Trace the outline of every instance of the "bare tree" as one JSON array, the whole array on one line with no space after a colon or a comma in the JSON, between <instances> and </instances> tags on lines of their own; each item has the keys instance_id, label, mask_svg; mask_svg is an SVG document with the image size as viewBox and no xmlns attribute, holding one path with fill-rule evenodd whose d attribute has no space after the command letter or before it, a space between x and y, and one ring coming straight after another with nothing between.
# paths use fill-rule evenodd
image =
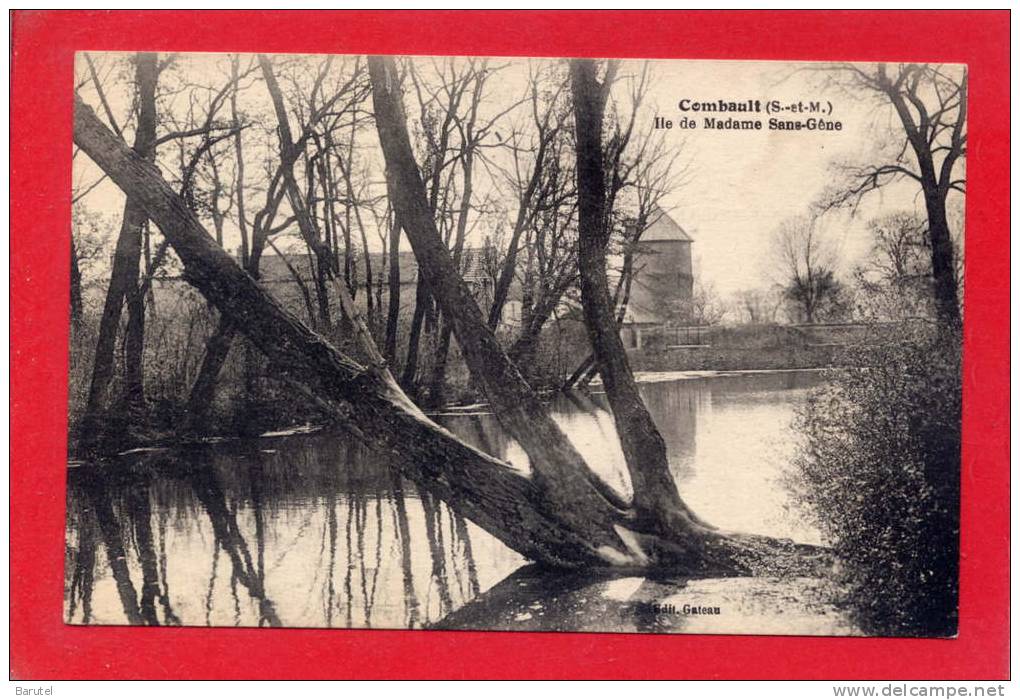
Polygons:
<instances>
[{"instance_id":1,"label":"bare tree","mask_svg":"<svg viewBox=\"0 0 1020 700\"><path fill-rule=\"evenodd\" d=\"M492 301L488 313L488 325L494 329L498 327L517 270L522 236L533 228L541 212L567 205L574 195L569 168L565 169L562 145L569 136L569 97L562 87L550 90L544 81L563 76L543 74L532 69L529 78L527 102L530 108L528 124L513 129L509 138L513 167L505 176L512 190L516 193L517 209L500 272L495 282Z\"/></svg>"},{"instance_id":2,"label":"bare tree","mask_svg":"<svg viewBox=\"0 0 1020 700\"><path fill-rule=\"evenodd\" d=\"M699 326L708 326L720 323L726 318L729 312L728 304L720 297L713 284L699 280L693 284L691 297L673 305L667 314L671 321Z\"/></svg>"},{"instance_id":3,"label":"bare tree","mask_svg":"<svg viewBox=\"0 0 1020 700\"><path fill-rule=\"evenodd\" d=\"M427 185L428 202L442 239L448 242L452 229L452 204L455 170L453 166L459 158L455 147L457 120L463 99L471 87L474 72L470 63L462 66L452 58L433 63L432 70L438 84L433 86L412 63L407 70L419 105L421 136L421 169ZM428 319L434 325L436 315L433 298L424 275L419 274L416 287L415 301L408 338L405 362L400 384L414 396L417 392L417 376L419 369L419 352L423 327ZM402 81L404 76L394 71L394 79Z\"/></svg>"},{"instance_id":4,"label":"bare tree","mask_svg":"<svg viewBox=\"0 0 1020 700\"><path fill-rule=\"evenodd\" d=\"M82 203L77 203L72 206L71 237L71 320L76 328L80 328L84 320L84 291L87 285L94 280L96 268L103 254L103 250L110 236L110 225L100 213L86 209Z\"/></svg>"},{"instance_id":5,"label":"bare tree","mask_svg":"<svg viewBox=\"0 0 1020 700\"><path fill-rule=\"evenodd\" d=\"M327 281L332 262L328 243L322 237L313 217L309 216L306 208L307 196L303 194L298 184L294 169L294 165L304 152L304 144L311 135L311 129L305 130L304 140L298 143L293 136L283 94L275 75L271 61L266 55L259 55L259 62L267 88L270 94L278 122L278 134L280 146L280 161L289 164L281 170L286 196L298 220L302 237L315 261L315 273L316 297L318 304L318 321L324 329L329 329L331 322ZM326 59L326 64L319 71L312 89L313 95L318 92L329 68L330 59Z\"/></svg>"},{"instance_id":6,"label":"bare tree","mask_svg":"<svg viewBox=\"0 0 1020 700\"><path fill-rule=\"evenodd\" d=\"M530 365L543 328L560 305L568 291L575 288L578 280L577 249L577 209L576 198L542 212L536 219L526 242L527 260L522 288L520 331L509 351L512 358L522 366Z\"/></svg>"},{"instance_id":7,"label":"bare tree","mask_svg":"<svg viewBox=\"0 0 1020 700\"><path fill-rule=\"evenodd\" d=\"M385 338L384 354L391 366L396 366L397 346L397 337L400 308L400 288L401 284L400 253L401 225L395 213L391 213L391 222L389 228L388 288L388 303Z\"/></svg>"},{"instance_id":8,"label":"bare tree","mask_svg":"<svg viewBox=\"0 0 1020 700\"><path fill-rule=\"evenodd\" d=\"M253 72L256 66L252 65L242 72L239 56L231 56L229 79L211 97L202 122L207 134L183 167L181 189L183 198L199 213L206 212L211 216L218 245L223 245L223 225L228 218L234 218L241 236L240 256L242 265L253 277L258 278L259 255L253 255L248 236L248 223L245 217L244 191L245 185L242 130L248 125L243 122L237 106L237 100L241 87L241 80ZM185 429L192 430L199 426L211 405L219 374L231 348L235 332L228 320L221 318L212 335L208 338L204 355L186 404L188 419ZM232 140L235 159L232 181L228 182L217 165L221 155L212 151L215 145L228 139ZM208 155L209 167L208 186L203 193L194 182L198 164L202 161L203 154ZM223 131L215 135L209 131L217 119L218 112L229 101L231 118L222 122ZM223 209L220 205L221 195L225 195L227 200ZM231 216L230 210L234 205L237 216ZM198 201L205 201L204 207L197 206Z\"/></svg>"},{"instance_id":9,"label":"bare tree","mask_svg":"<svg viewBox=\"0 0 1020 700\"><path fill-rule=\"evenodd\" d=\"M703 526L681 500L669 470L665 443L641 398L620 336L606 270L606 251L610 238L610 202L618 188L615 180L606 179L607 154L602 140L605 108L618 65L607 62L600 80L598 64L589 60L573 60L570 65L570 80L574 103L579 207L579 249L580 285L586 325L599 373L603 380L634 489L634 507L647 517L674 527L699 527Z\"/></svg>"},{"instance_id":10,"label":"bare tree","mask_svg":"<svg viewBox=\"0 0 1020 700\"><path fill-rule=\"evenodd\" d=\"M844 64L836 67L838 79L849 88L871 94L882 104L892 107L902 130L902 138L893 156L876 164L850 165L843 168L849 184L834 193L825 204L832 206L856 206L865 195L890 183L905 179L912 180L919 185L924 201L931 241L931 264L938 318L945 324L958 327L961 318L953 243L946 210L947 197L951 191L963 192L965 187L964 161L967 150L967 73L965 68L924 64L902 64L892 67L882 63L872 67Z\"/></svg>"},{"instance_id":11,"label":"bare tree","mask_svg":"<svg viewBox=\"0 0 1020 700\"><path fill-rule=\"evenodd\" d=\"M647 85L648 75L643 71L630 91L631 107L629 125L624 129L618 127L607 148L607 162L612 168L612 175L605 175L610 183L608 201L612 202L614 209L609 215L609 224L612 235L608 244L620 260L613 299L618 324L622 323L627 313L634 276L643 268L642 259L649 249L640 242L646 231L666 214L661 205L663 198L679 189L686 181L687 167L678 163L682 145L669 148L664 135L649 129L632 140L634 122ZM593 351L580 363L563 384L563 390L586 386L594 377L597 371L595 355Z\"/></svg>"},{"instance_id":12,"label":"bare tree","mask_svg":"<svg viewBox=\"0 0 1020 700\"><path fill-rule=\"evenodd\" d=\"M935 309L934 282L931 265L931 237L925 220L910 212L893 213L871 220L867 226L872 240L868 256L854 271L854 278L863 296L862 303L868 306L866 310L869 315L895 319L915 316L932 317ZM958 285L962 284L962 259L957 241L954 235L954 260Z\"/></svg>"},{"instance_id":13,"label":"bare tree","mask_svg":"<svg viewBox=\"0 0 1020 700\"><path fill-rule=\"evenodd\" d=\"M356 63L350 72L338 71L338 86L328 95L326 86L332 64L329 60L320 65L308 90L306 109L297 109L304 117L296 137L292 133L284 95L269 58L260 55L256 64L242 72L239 57L232 58L232 90L230 99L235 138L235 192L237 225L241 235L241 260L246 271L255 279L260 278L260 264L266 245L274 249L289 272L305 303L311 320L329 325L329 282L336 264L329 235L329 224L334 220L331 213L320 222L314 215L315 187L324 186L328 194L326 199L332 202L332 173L319 171L314 160L307 157L307 147L316 140L317 129L336 128L339 123L335 118L330 125L324 125L328 116L354 111L356 104L366 96L362 68ZM236 103L240 79L257 67L266 80L277 122L278 149L265 190L264 202L249 225L244 197L245 183L244 156L240 133L242 126ZM227 317L222 317L216 330L208 341L204 358L188 399L189 429L197 429L211 402L219 374L230 350L236 331ZM290 260L291 256L277 247L274 238L286 232L295 221L302 240L312 255L317 308L313 311L312 295L301 273ZM302 191L298 184L297 166L303 157L308 188ZM291 213L280 223L275 222L285 201ZM246 357L246 376L250 381L251 359Z\"/></svg>"},{"instance_id":14,"label":"bare tree","mask_svg":"<svg viewBox=\"0 0 1020 700\"><path fill-rule=\"evenodd\" d=\"M816 219L802 217L787 220L776 229L772 237L770 263L777 276L776 282L782 287L784 296L794 309L794 315L808 323L818 322L833 311L838 304L842 286L836 277L837 252L830 239L824 236Z\"/></svg>"},{"instance_id":15,"label":"bare tree","mask_svg":"<svg viewBox=\"0 0 1020 700\"><path fill-rule=\"evenodd\" d=\"M140 205L129 197L126 201L105 303L101 319L87 403L80 430L80 444L88 450L101 440L100 426L107 411L108 389L114 373L114 350L124 302L132 299L129 311L135 321L130 332L132 338L130 367L126 367L124 396L136 409L143 398L139 347L143 309L137 308L142 301L133 296L137 286L142 245L142 230L146 222L146 216ZM135 79L137 87L137 119L133 149L150 163L155 156L156 122L155 92L159 69L157 54L140 53L135 56ZM115 132L121 132L90 61L95 86Z\"/></svg>"},{"instance_id":16,"label":"bare tree","mask_svg":"<svg viewBox=\"0 0 1020 700\"><path fill-rule=\"evenodd\" d=\"M531 457L531 474L523 474L467 445L428 419L399 388L367 334L361 336L372 362L363 365L344 355L281 307L214 241L183 201L151 167L111 132L80 99L76 101L75 142L129 197L137 199L170 242L185 268L185 277L262 350L284 375L299 383L366 442L401 455L399 466L406 475L524 555L551 566L667 568L682 572L745 573L764 560L775 566L799 564L813 550L764 538L726 534L701 524L682 505L671 481L665 493L638 493L654 482L654 472L662 463L662 442L641 403L630 414L618 409L635 390L623 356L599 359L618 420L641 431L624 446L629 461L635 460L635 446L647 451L631 464L635 497L630 501L608 487L585 464L499 346L442 240L411 148L393 60L369 58L377 129L386 161L392 202L431 291L453 329L474 378L483 388L500 422ZM578 140L582 275L584 302L601 342L618 342L605 275L604 220L597 210L605 201L600 114L606 82L597 81L593 63L575 63L578 134L595 134ZM349 299L340 283L336 290L345 307Z\"/></svg>"},{"instance_id":17,"label":"bare tree","mask_svg":"<svg viewBox=\"0 0 1020 700\"><path fill-rule=\"evenodd\" d=\"M459 136L458 155L462 179L459 204L456 213L456 221L452 245L452 258L455 266L460 270L468 227L468 220L472 213L476 155L499 117L493 118L483 123L479 123L479 112L486 84L495 71L489 67L488 60L472 60L468 61L466 76L470 76L470 91L465 115L454 113L453 119ZM442 325L438 346L435 353L430 390L430 401L437 405L443 403L447 362L453 325L447 322Z\"/></svg>"},{"instance_id":18,"label":"bare tree","mask_svg":"<svg viewBox=\"0 0 1020 700\"><path fill-rule=\"evenodd\" d=\"M768 324L775 323L778 311L782 303L782 296L781 291L774 288L760 288L740 290L734 296L734 309L738 316L739 320L749 324Z\"/></svg>"}]
</instances>

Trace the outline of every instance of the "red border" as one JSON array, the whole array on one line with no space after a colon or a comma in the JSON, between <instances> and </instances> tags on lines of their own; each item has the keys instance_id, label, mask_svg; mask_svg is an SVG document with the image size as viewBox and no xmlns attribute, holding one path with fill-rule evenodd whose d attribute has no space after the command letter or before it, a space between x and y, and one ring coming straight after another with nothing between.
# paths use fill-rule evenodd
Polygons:
<instances>
[{"instance_id":1,"label":"red border","mask_svg":"<svg viewBox=\"0 0 1020 700\"><path fill-rule=\"evenodd\" d=\"M1009 12L614 12L362 12L22 11L13 15L11 172L11 436L11 673L17 679L88 678L593 677L657 678L1003 678L1008 675L1009 227ZM963 542L960 634L955 641L688 636L369 631L81 628L61 624L66 406L68 255L72 76L72 55L76 49L626 56L745 59L909 60L969 63L971 83L968 174Z\"/></svg>"}]
</instances>

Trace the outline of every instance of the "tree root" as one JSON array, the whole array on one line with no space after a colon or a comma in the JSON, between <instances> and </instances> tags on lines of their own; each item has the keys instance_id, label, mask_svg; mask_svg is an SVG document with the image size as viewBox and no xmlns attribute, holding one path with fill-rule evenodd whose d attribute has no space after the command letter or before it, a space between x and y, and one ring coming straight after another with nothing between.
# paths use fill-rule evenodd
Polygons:
<instances>
[{"instance_id":1,"label":"tree root","mask_svg":"<svg viewBox=\"0 0 1020 700\"><path fill-rule=\"evenodd\" d=\"M652 528L633 527L636 523L615 526L616 533L629 545L631 562L609 562L611 570L660 571L677 575L704 577L759 576L821 576L831 569L834 563L831 550L821 546L798 543L792 540L753 534L726 532L703 525L701 520L678 512L665 531L662 527Z\"/></svg>"}]
</instances>

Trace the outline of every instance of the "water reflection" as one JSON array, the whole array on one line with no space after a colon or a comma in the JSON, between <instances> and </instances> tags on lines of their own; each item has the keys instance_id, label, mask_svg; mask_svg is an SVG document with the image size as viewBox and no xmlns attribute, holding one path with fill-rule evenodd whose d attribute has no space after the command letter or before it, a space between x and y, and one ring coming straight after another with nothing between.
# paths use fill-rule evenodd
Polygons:
<instances>
[{"instance_id":1,"label":"water reflection","mask_svg":"<svg viewBox=\"0 0 1020 700\"><path fill-rule=\"evenodd\" d=\"M424 627L662 631L773 631L804 634L847 631L811 581L593 579L541 572L438 500L401 477L388 456L368 452L340 433L226 442L188 451L157 451L125 455L106 467L78 466L69 470L65 620L78 624L213 625L419 628ZM794 406L819 379L818 373L781 373L707 378L644 384L643 393L668 445L672 468L684 495L698 512L722 527L817 542L819 535L801 522L776 483L795 446L788 429ZM594 468L624 491L630 487L605 400L597 395L564 397L554 405L556 419ZM452 412L441 420L477 447L527 468L527 457L500 430L490 414ZM719 602L726 612L718 619L661 613L661 602L691 598Z\"/></svg>"}]
</instances>

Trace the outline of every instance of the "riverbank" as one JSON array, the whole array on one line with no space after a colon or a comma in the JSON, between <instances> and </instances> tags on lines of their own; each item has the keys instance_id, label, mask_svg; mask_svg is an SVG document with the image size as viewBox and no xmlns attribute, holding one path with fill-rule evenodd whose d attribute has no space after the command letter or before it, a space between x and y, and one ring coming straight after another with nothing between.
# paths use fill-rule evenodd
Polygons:
<instances>
[{"instance_id":1,"label":"riverbank","mask_svg":"<svg viewBox=\"0 0 1020 700\"><path fill-rule=\"evenodd\" d=\"M869 346L881 340L884 327L861 324L822 324L791 326L767 325L724 326L672 329L664 328L647 335L645 342L639 347L628 349L628 357L635 372L689 371L725 371L782 370L828 368L840 365L848 347Z\"/></svg>"},{"instance_id":2,"label":"riverbank","mask_svg":"<svg viewBox=\"0 0 1020 700\"><path fill-rule=\"evenodd\" d=\"M805 345L768 348L713 347L715 346L636 349L628 352L632 367L636 373L688 371L768 371L829 368L840 365L840 359L845 347L832 345L820 346Z\"/></svg>"},{"instance_id":3,"label":"riverbank","mask_svg":"<svg viewBox=\"0 0 1020 700\"><path fill-rule=\"evenodd\" d=\"M250 352L241 340L228 356L211 402L205 408L205 415L198 420L186 409L196 362L166 364L167 378L158 372L146 388L147 400L144 415L124 416L121 426L113 415L107 422L111 427L103 452L109 453L181 440L194 441L208 436L255 437L274 430L288 430L295 426L329 422L315 401L278 380L258 354ZM700 328L696 334L699 345L670 346L670 335L651 336L644 347L628 349L630 365L642 382L657 372L681 378L688 372L751 372L825 369L842 366L848 344L859 346L875 341L864 327L844 325L820 329L771 325ZM532 362L525 366L531 383L547 401L556 396L565 378L580 364L590 350L579 325L564 324L543 338ZM452 347L443 395L434 397L427 386L420 386L417 401L423 408L439 414L485 401L472 382L456 347ZM71 442L74 446L86 394L89 364L87 357L72 353L69 412ZM76 338L75 350L83 352L91 346L88 337ZM189 357L194 353L178 352L171 356Z\"/></svg>"}]
</instances>

